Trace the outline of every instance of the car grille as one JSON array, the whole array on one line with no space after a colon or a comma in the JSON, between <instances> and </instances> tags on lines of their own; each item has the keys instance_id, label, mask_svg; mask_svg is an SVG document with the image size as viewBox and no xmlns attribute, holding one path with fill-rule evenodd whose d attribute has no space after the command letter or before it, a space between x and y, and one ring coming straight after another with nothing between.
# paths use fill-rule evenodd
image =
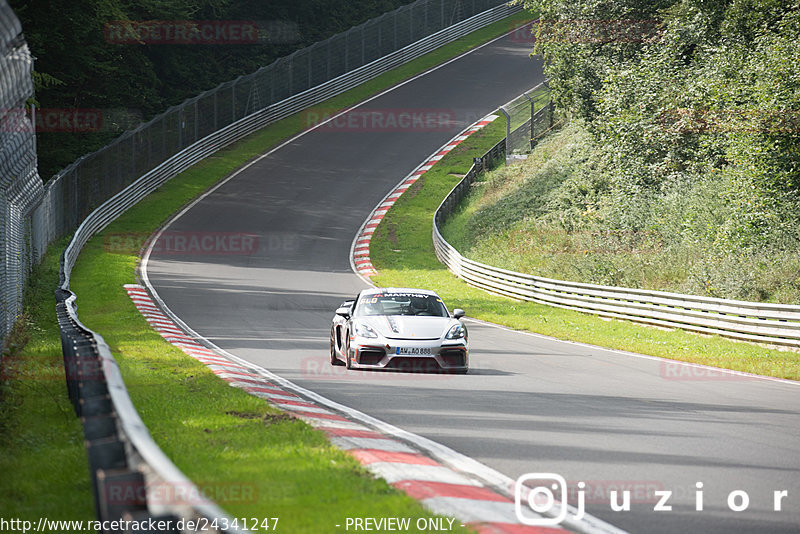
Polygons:
<instances>
[{"instance_id":1,"label":"car grille","mask_svg":"<svg viewBox=\"0 0 800 534\"><path fill-rule=\"evenodd\" d=\"M357 360L359 364L366 365L376 365L384 358L385 354L385 350L378 348L369 347L367 348L363 348L358 351L358 356Z\"/></svg>"},{"instance_id":2,"label":"car grille","mask_svg":"<svg viewBox=\"0 0 800 534\"><path fill-rule=\"evenodd\" d=\"M453 367L464 367L466 364L466 352L460 348L455 348L451 349L442 349L440 352L440 356L447 365Z\"/></svg>"}]
</instances>

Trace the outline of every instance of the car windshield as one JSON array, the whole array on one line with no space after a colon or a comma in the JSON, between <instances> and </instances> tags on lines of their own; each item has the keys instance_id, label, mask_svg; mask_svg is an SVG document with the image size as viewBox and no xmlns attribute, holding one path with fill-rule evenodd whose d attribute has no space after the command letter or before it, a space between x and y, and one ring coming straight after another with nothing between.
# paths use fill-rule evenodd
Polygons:
<instances>
[{"instance_id":1,"label":"car windshield","mask_svg":"<svg viewBox=\"0 0 800 534\"><path fill-rule=\"evenodd\" d=\"M355 314L357 316L399 315L406 316L426 316L447 317L448 313L441 299L435 295L408 293L387 293L366 295L359 300Z\"/></svg>"}]
</instances>

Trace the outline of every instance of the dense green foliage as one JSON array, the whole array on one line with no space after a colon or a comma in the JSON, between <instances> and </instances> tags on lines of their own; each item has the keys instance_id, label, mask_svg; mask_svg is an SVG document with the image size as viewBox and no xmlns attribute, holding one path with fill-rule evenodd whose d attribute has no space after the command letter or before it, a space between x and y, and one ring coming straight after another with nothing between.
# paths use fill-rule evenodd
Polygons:
<instances>
[{"instance_id":1,"label":"dense green foliage","mask_svg":"<svg viewBox=\"0 0 800 534\"><path fill-rule=\"evenodd\" d=\"M40 176L46 179L79 157L106 144L128 127L221 83L252 72L296 50L405 4L412 0L319 0L299 2L287 0L148 0L133 2L126 0L11 0L10 4L20 19L35 61L38 107L48 109L92 109L113 110L114 121L104 121L103 131L87 133L55 131L37 134ZM268 29L271 21L295 25L296 30L274 39L266 38L254 44L118 44L107 38L105 25L125 21L208 21L212 20L265 22Z\"/></svg>"},{"instance_id":2,"label":"dense green foliage","mask_svg":"<svg viewBox=\"0 0 800 534\"><path fill-rule=\"evenodd\" d=\"M504 135L505 120L499 119L469 138L443 157L427 172L392 206L377 228L370 243L370 258L379 273L371 279L380 286L426 287L435 290L451 306L465 309L470 317L563 339L643 354L795 380L800 379L800 353L767 348L754 344L742 343L716 336L700 336L680 330L658 329L625 321L612 321L589 314L530 302L519 302L475 288L452 274L436 257L431 236L433 215L442 200L470 167L474 156L484 153ZM550 175L551 185L569 174L568 169L586 158L582 149L588 134L574 123L558 135L539 145L530 162ZM482 197L496 204L494 214L500 214L503 209L502 197L511 205L523 198L510 199L510 192L517 190L516 178L531 174L526 166L512 165L491 173L484 186L474 188L486 192ZM487 247L485 261L495 263L517 259L517 254L503 254L506 244L500 243L493 249ZM447 238L453 243L465 229L459 222L464 213L452 219L454 224L448 226ZM472 362L473 367L480 367L480 354ZM512 212L520 206L521 202L507 208ZM523 236L520 246L527 246ZM559 235L544 233L557 239ZM472 201L467 208L477 205Z\"/></svg>"},{"instance_id":3,"label":"dense green foliage","mask_svg":"<svg viewBox=\"0 0 800 534\"><path fill-rule=\"evenodd\" d=\"M582 246L599 268L586 270L585 281L647 285L636 273L622 273L627 267L615 259L621 253L652 253L651 262L667 256L681 262L678 278L657 285L715 296L761 300L797 301L800 290L800 8L796 0L720 0L705 2L678 0L597 2L593 0L528 0L526 6L542 13L534 51L543 54L555 102L587 135L571 132L570 147L580 139L580 157L568 155L569 165L531 177L510 197L474 215L475 235L480 237L488 224L498 233L526 226L534 242L555 231L583 238Z\"/></svg>"}]
</instances>

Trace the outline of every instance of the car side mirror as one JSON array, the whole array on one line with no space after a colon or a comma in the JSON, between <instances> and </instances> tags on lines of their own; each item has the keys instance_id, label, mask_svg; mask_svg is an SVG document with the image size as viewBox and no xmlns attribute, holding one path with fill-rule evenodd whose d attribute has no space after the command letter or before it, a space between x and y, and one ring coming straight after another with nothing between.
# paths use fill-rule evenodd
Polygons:
<instances>
[{"instance_id":1,"label":"car side mirror","mask_svg":"<svg viewBox=\"0 0 800 534\"><path fill-rule=\"evenodd\" d=\"M351 314L351 310L350 307L341 307L336 310L335 314L342 317L349 318Z\"/></svg>"},{"instance_id":2,"label":"car side mirror","mask_svg":"<svg viewBox=\"0 0 800 534\"><path fill-rule=\"evenodd\" d=\"M462 309L454 309L453 312L453 316L455 319L459 319L465 316L466 314L464 310Z\"/></svg>"}]
</instances>

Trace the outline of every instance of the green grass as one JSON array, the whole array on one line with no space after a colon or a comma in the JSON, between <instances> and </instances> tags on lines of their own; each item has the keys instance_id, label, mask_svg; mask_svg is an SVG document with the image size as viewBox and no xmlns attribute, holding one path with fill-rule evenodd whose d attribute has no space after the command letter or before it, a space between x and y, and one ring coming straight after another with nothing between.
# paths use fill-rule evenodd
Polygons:
<instances>
[{"instance_id":1,"label":"green grass","mask_svg":"<svg viewBox=\"0 0 800 534\"><path fill-rule=\"evenodd\" d=\"M372 279L381 286L423 287L436 290L450 306L464 308L470 316L520 330L535 332L561 339L584 342L599 346L748 372L796 380L800 379L800 353L772 349L753 344L737 342L717 336L702 336L679 330L668 331L621 321L602 319L588 314L495 296L470 286L453 276L435 257L431 236L433 213L445 196L467 171L474 156L479 156L504 135L502 121L498 120L460 145L420 178L393 206L377 228L370 246L371 261L379 273Z\"/></svg>"},{"instance_id":2,"label":"green grass","mask_svg":"<svg viewBox=\"0 0 800 534\"><path fill-rule=\"evenodd\" d=\"M59 256L67 240L63 240L52 245L41 263L32 273L25 297L25 313L7 340L0 383L0 470L0 517L36 521L40 517L67 520L93 519L94 513L87 457L84 446L81 425L67 397L59 330L55 318L55 304L54 289L58 283Z\"/></svg>"},{"instance_id":3,"label":"green grass","mask_svg":"<svg viewBox=\"0 0 800 534\"><path fill-rule=\"evenodd\" d=\"M287 532L322 532L335 530L334 524L344 524L346 517L432 517L417 502L367 474L355 459L332 446L323 434L298 420L284 415L263 400L228 385L206 367L165 342L147 323L124 292L122 285L134 280L135 257L127 254L109 254L101 239L93 239L83 251L73 273L72 288L77 295L81 319L91 328L103 334L119 364L132 399L156 442L184 473L200 485L226 489L244 496L221 500L219 504L234 517L278 517L280 529ZM107 231L122 232L141 229L139 217L123 217ZM173 189L169 185L148 202L147 211Z\"/></svg>"},{"instance_id":4,"label":"green grass","mask_svg":"<svg viewBox=\"0 0 800 534\"><path fill-rule=\"evenodd\" d=\"M80 320L103 335L117 358L133 401L157 443L193 481L242 493L242 498L221 499L221 506L236 517L280 517L279 528L286 532L326 532L348 517L433 517L414 500L369 475L353 458L330 445L324 435L299 421L285 417L259 399L227 385L206 368L166 342L149 327L125 293L122 284L135 282L139 250L111 251L103 245L110 234L150 235L173 213L241 165L307 127L302 112L271 125L192 167L146 198L88 243L73 270L71 288L77 294ZM0 500L3 516L89 519L94 513L81 427L66 398L59 336L53 313L59 254L67 242L55 244L33 277L26 301L27 319L18 325L15 351L3 361L4 378L0 403L0 441L3 445L0 466L4 471ZM510 26L533 18L523 12L477 31L313 108L325 113L350 106L509 30Z\"/></svg>"},{"instance_id":5,"label":"green grass","mask_svg":"<svg viewBox=\"0 0 800 534\"><path fill-rule=\"evenodd\" d=\"M641 210L628 210L626 214L631 220L621 225L609 221L612 203L605 195L602 174L596 169L597 157L594 139L581 121L575 120L539 144L525 161L486 173L484 180L475 187L442 229L444 237L467 258L509 270L556 279L733 299L791 304L800 301L800 256L792 245L780 246L778 240L769 250L732 253L719 247L714 232L722 223L712 218L725 210L724 182L710 176L690 187L678 188L641 204Z\"/></svg>"}]
</instances>

